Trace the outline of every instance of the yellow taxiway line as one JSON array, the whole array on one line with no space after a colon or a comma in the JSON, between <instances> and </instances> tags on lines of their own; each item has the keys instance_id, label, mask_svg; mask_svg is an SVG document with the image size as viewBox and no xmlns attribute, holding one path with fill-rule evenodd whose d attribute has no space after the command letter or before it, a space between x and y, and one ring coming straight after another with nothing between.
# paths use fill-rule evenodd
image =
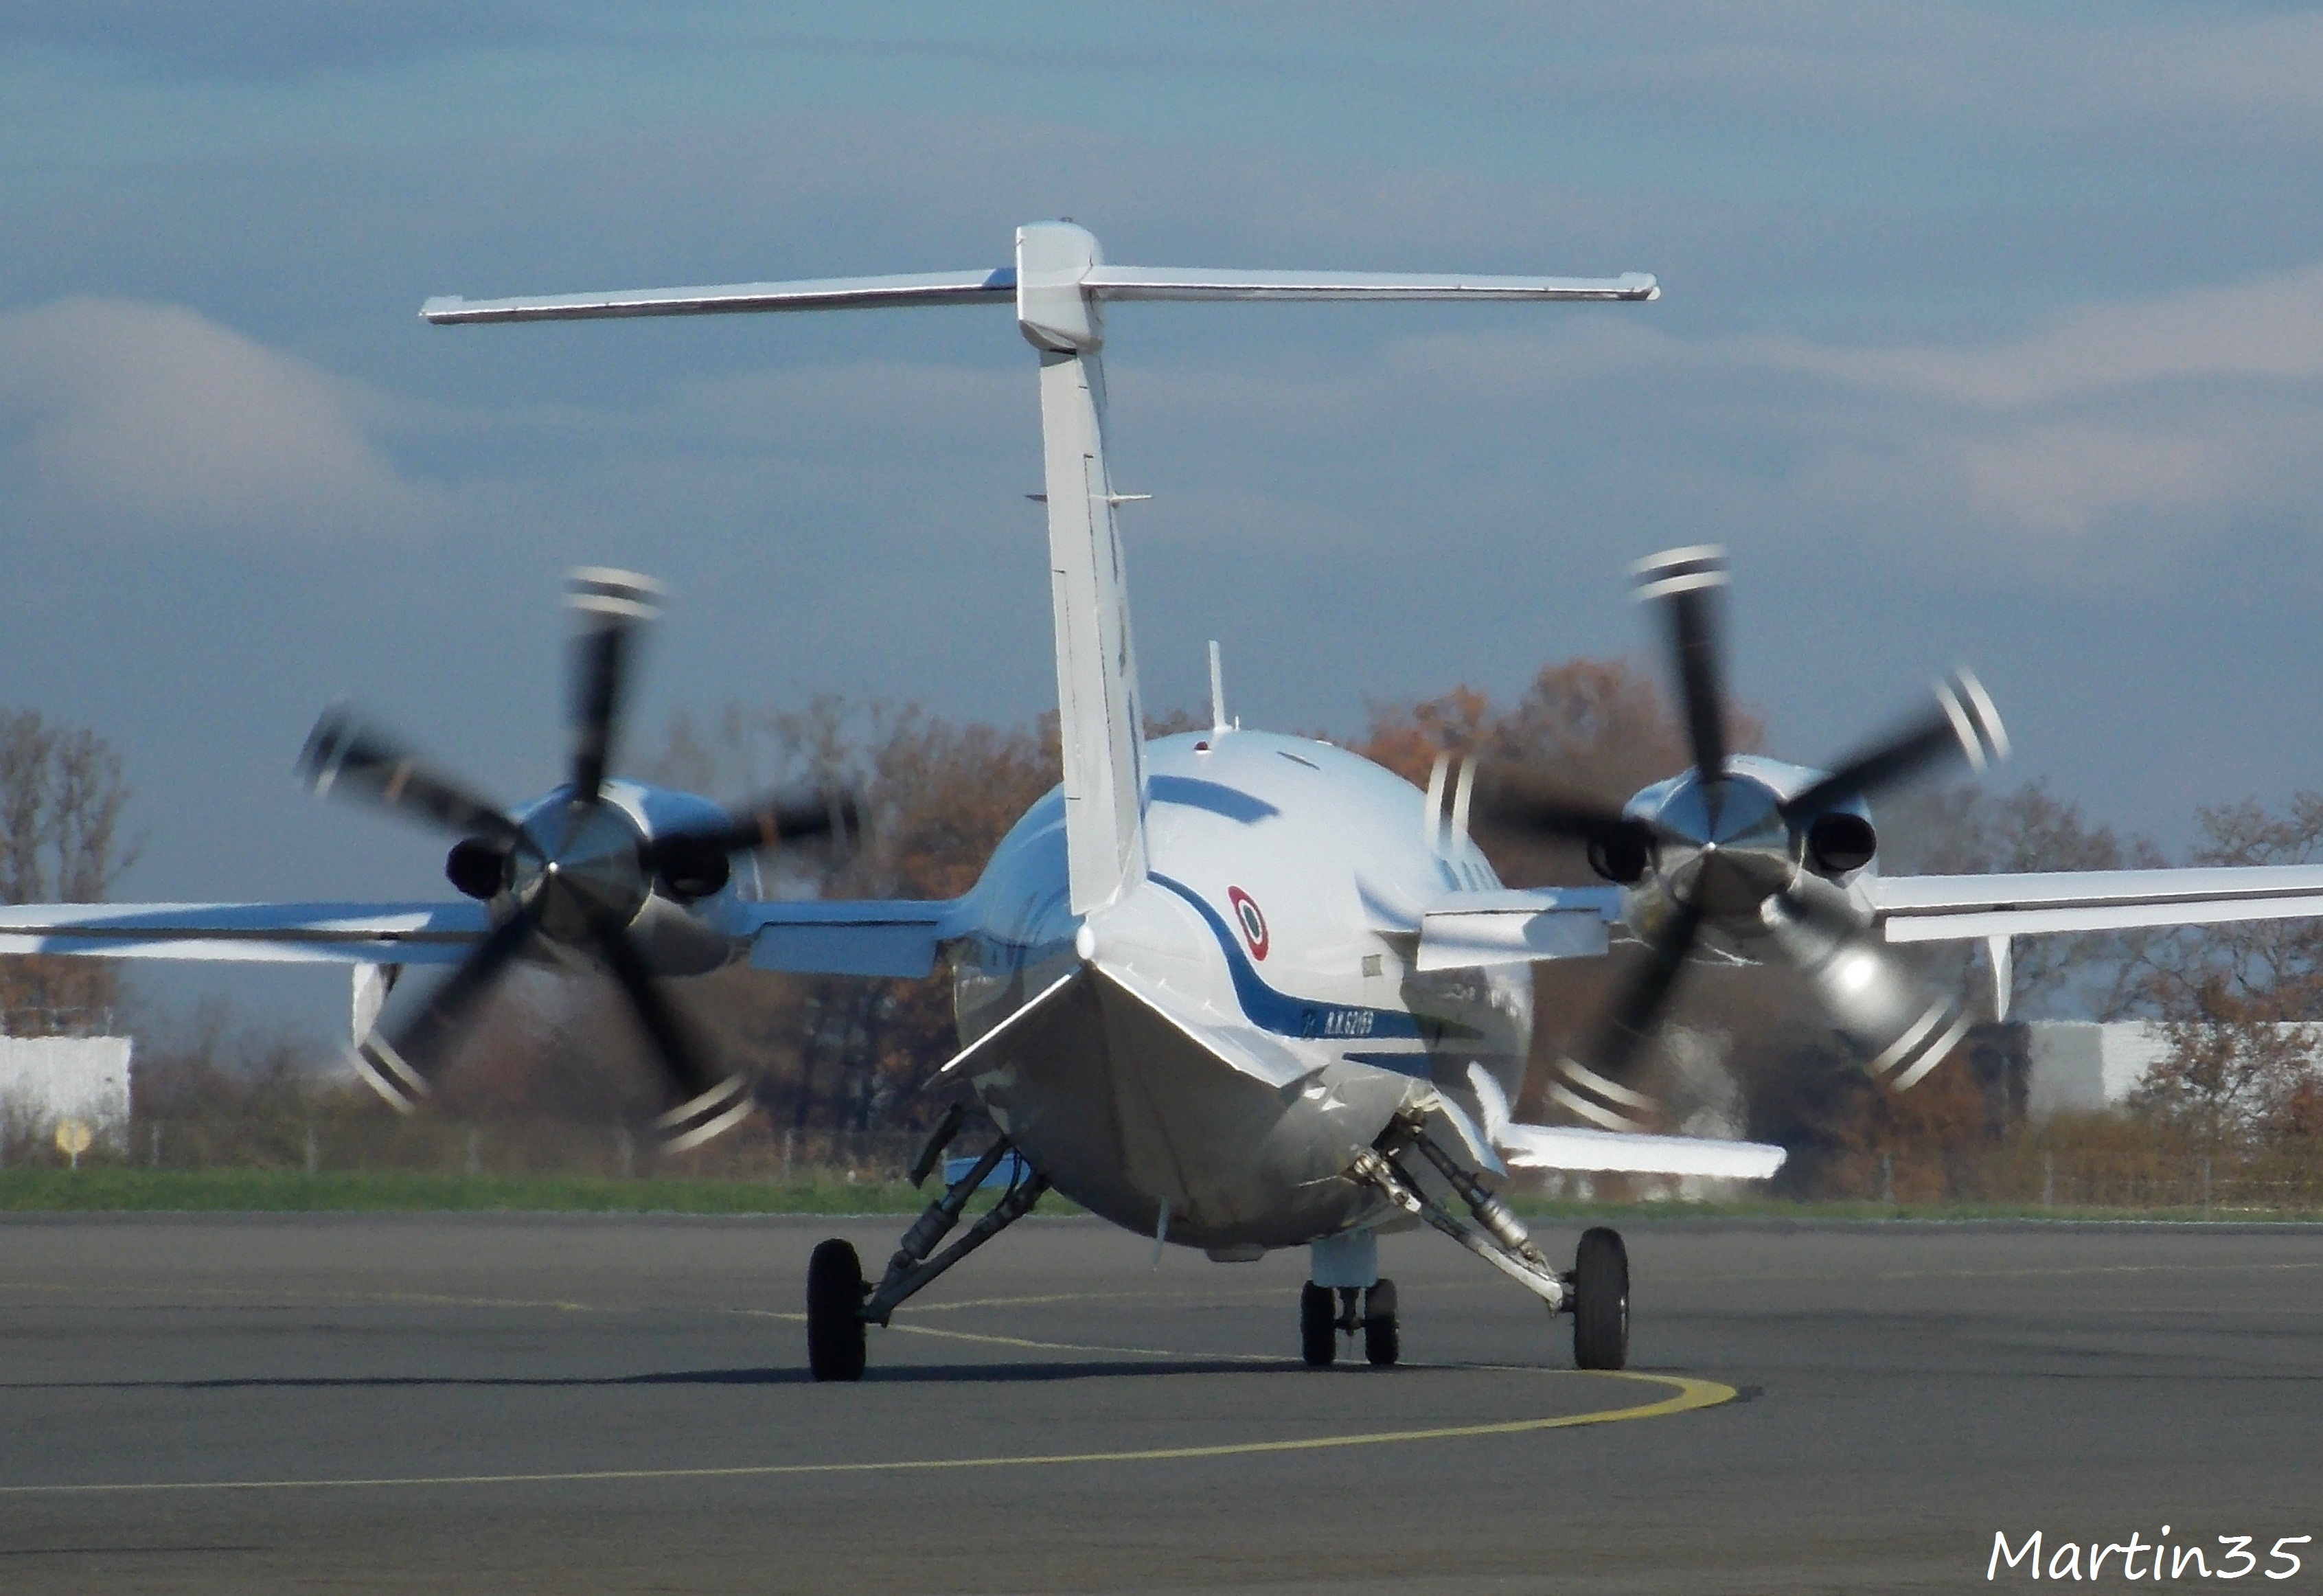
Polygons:
<instances>
[{"instance_id":1,"label":"yellow taxiway line","mask_svg":"<svg viewBox=\"0 0 2323 1596\"><path fill-rule=\"evenodd\" d=\"M0 1486L0 1497L377 1489L739 1479L1182 1461L1515 1435L1664 1417L1719 1405L1738 1396L1733 1387L1688 1377L1630 1372L1524 1370L1507 1370L1567 1379L1619 1380L1666 1388L1671 1394L1653 1402L1577 1414L1455 1426L1151 1449L862 1462L458 1475L290 1480L161 1481ZM1501 1366L1437 1366L1496 1372Z\"/></svg>"}]
</instances>

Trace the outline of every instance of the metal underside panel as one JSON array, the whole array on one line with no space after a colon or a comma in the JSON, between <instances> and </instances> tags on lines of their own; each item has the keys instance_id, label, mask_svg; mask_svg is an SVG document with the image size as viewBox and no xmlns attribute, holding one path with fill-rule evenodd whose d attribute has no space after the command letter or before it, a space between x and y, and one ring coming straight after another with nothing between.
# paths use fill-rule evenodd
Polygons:
<instances>
[{"instance_id":1,"label":"metal underside panel","mask_svg":"<svg viewBox=\"0 0 2323 1596\"><path fill-rule=\"evenodd\" d=\"M978 1055L967 1066L981 1098L1027 1157L1070 1198L1130 1229L1151 1234L1168 1202L1170 1241L1204 1248L1242 1243L1293 1246L1340 1230L1378 1209L1375 1195L1343 1177L1356 1151L1371 1142L1413 1088L1413 1083L1374 1070L1333 1064L1301 1084L1279 1088L1239 1072L1134 996L1095 973Z\"/></svg>"}]
</instances>

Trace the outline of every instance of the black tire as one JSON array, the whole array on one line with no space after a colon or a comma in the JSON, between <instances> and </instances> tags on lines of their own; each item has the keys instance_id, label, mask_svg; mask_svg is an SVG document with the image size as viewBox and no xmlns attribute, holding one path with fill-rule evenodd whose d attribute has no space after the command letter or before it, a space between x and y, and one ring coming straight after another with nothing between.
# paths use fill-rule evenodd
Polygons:
<instances>
[{"instance_id":1,"label":"black tire","mask_svg":"<svg viewBox=\"0 0 2323 1596\"><path fill-rule=\"evenodd\" d=\"M811 1256L807 1285L808 1347L812 1374L817 1381L860 1380L866 1365L866 1327L858 1311L866 1295L860 1261L853 1245L841 1238L820 1243Z\"/></svg>"},{"instance_id":2,"label":"black tire","mask_svg":"<svg viewBox=\"0 0 2323 1596\"><path fill-rule=\"evenodd\" d=\"M1382 1278L1366 1291L1364 1301L1364 1338L1366 1359L1373 1366L1386 1367L1394 1365L1400 1360L1400 1333L1394 1282Z\"/></svg>"},{"instance_id":3,"label":"black tire","mask_svg":"<svg viewBox=\"0 0 2323 1596\"><path fill-rule=\"evenodd\" d=\"M1585 1232L1579 1241L1575 1269L1574 1354L1576 1367L1585 1370L1619 1371L1626 1366L1629 1337L1630 1281L1625 1245L1616 1231L1597 1226Z\"/></svg>"},{"instance_id":4,"label":"black tire","mask_svg":"<svg viewBox=\"0 0 2323 1596\"><path fill-rule=\"evenodd\" d=\"M1337 1349L1336 1296L1330 1288L1309 1283L1303 1288L1300 1298L1300 1325L1302 1356L1310 1367L1328 1367L1335 1362Z\"/></svg>"}]
</instances>

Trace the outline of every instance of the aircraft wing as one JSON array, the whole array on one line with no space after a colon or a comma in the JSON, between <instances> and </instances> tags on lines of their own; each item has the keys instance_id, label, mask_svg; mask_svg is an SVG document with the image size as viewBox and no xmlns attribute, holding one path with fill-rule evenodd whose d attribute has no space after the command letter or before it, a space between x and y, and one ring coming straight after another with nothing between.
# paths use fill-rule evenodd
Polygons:
<instances>
[{"instance_id":1,"label":"aircraft wing","mask_svg":"<svg viewBox=\"0 0 2323 1596\"><path fill-rule=\"evenodd\" d=\"M1859 884L1887 941L1905 942L2227 922L2323 914L2323 867L2194 867L2074 873L1870 877Z\"/></svg>"},{"instance_id":2,"label":"aircraft wing","mask_svg":"<svg viewBox=\"0 0 2323 1596\"><path fill-rule=\"evenodd\" d=\"M481 902L447 903L84 903L0 905L0 955L34 954L233 961L436 964L456 962L491 930L490 916ZM740 902L720 916L721 926L748 945L753 968L797 973L918 977L929 974L952 905L949 900Z\"/></svg>"},{"instance_id":3,"label":"aircraft wing","mask_svg":"<svg viewBox=\"0 0 2323 1596\"><path fill-rule=\"evenodd\" d=\"M951 931L949 924L958 906L955 900L803 900L744 903L732 906L726 918L751 943L749 963L753 968L792 973L877 977L924 977L932 972L939 946Z\"/></svg>"},{"instance_id":4,"label":"aircraft wing","mask_svg":"<svg viewBox=\"0 0 2323 1596\"><path fill-rule=\"evenodd\" d=\"M1468 1077L1483 1108L1485 1133L1512 1168L1575 1172L1621 1172L1763 1179L1776 1174L1787 1156L1780 1146L1741 1142L1529 1124L1512 1122L1505 1096L1496 1080L1479 1065L1471 1065Z\"/></svg>"},{"instance_id":5,"label":"aircraft wing","mask_svg":"<svg viewBox=\"0 0 2323 1596\"><path fill-rule=\"evenodd\" d=\"M466 900L447 903L303 903L119 904L99 903L0 905L0 953L264 962L330 962L421 964L456 962L491 929L484 904Z\"/></svg>"},{"instance_id":6,"label":"aircraft wing","mask_svg":"<svg viewBox=\"0 0 2323 1596\"><path fill-rule=\"evenodd\" d=\"M1621 913L1620 889L1608 886L1457 893L1436 901L1422 911L1416 968L1424 971L1604 955L1608 949L1610 926Z\"/></svg>"}]
</instances>

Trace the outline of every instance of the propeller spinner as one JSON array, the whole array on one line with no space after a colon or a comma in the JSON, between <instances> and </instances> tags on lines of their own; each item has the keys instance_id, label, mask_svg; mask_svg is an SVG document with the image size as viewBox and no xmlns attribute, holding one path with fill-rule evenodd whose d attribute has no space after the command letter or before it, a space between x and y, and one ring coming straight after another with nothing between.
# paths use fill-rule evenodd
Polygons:
<instances>
[{"instance_id":1,"label":"propeller spinner","mask_svg":"<svg viewBox=\"0 0 2323 1596\"><path fill-rule=\"evenodd\" d=\"M1901 1091L1917 1083L1959 1041L1969 1023L1955 997L1928 990L1894 957L1841 882L1870 862L1878 839L1863 802L1942 763L1962 758L1979 772L2008 752L1998 712L1973 674L1960 670L1937 683L1932 709L1822 775L1728 753L1721 600L1729 578L1724 549L1700 546L1665 553L1633 567L1636 598L1661 611L1693 764L1688 773L1639 793L1621 810L1557 793L1518 777L1493 783L1480 797L1483 807L1503 828L1584 843L1593 869L1625 888L1631 924L1647 941L1647 958L1626 971L1578 1054L1562 1059L1548 1094L1583 1119L1628 1130L1656 1118L1659 1105L1633 1084L1639 1054L1704 935L1753 958L1765 951L1800 968L1833 1024L1876 1076Z\"/></svg>"},{"instance_id":2,"label":"propeller spinner","mask_svg":"<svg viewBox=\"0 0 2323 1596\"><path fill-rule=\"evenodd\" d=\"M656 894L685 905L726 885L731 854L815 837L848 839L860 830L854 799L847 793L778 793L720 821L649 834L620 807L605 801L604 784L621 729L626 693L643 627L658 614L663 589L645 576L593 567L571 574L566 601L577 621L570 661L570 757L566 784L519 815L482 797L343 706L326 711L308 738L298 766L317 795L361 800L456 837L445 872L460 892L491 904L494 928L417 1013L363 1039L355 1054L360 1071L390 1101L407 1113L431 1093L433 1078L480 1002L519 958L568 949L603 967L621 991L661 1066L668 1106L654 1124L668 1148L694 1147L739 1123L751 1108L747 1080L721 1071L664 992L632 929Z\"/></svg>"}]
</instances>

